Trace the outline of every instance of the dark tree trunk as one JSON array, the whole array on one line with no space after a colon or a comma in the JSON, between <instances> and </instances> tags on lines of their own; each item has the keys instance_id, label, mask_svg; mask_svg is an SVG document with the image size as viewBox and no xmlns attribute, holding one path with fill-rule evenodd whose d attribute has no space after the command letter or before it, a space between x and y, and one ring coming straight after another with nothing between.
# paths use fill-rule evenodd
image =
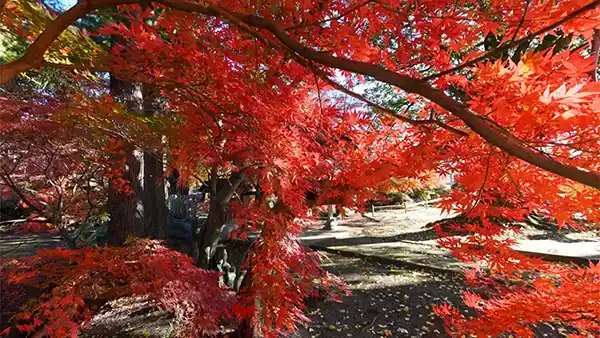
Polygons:
<instances>
[{"instance_id":1,"label":"dark tree trunk","mask_svg":"<svg viewBox=\"0 0 600 338\"><path fill-rule=\"evenodd\" d=\"M219 201L218 196L211 196L209 211L208 216L203 228L200 236L198 239L198 245L199 253L197 265L206 269L214 268L211 263L212 260L216 252L216 247L226 222L226 211L227 203L224 201Z\"/></svg>"},{"instance_id":2,"label":"dark tree trunk","mask_svg":"<svg viewBox=\"0 0 600 338\"><path fill-rule=\"evenodd\" d=\"M147 150L144 154L144 172L143 183L144 189L142 198L144 210L144 220L145 236L154 239L164 239L167 222L168 210L167 210L165 193L163 155L158 151L151 152ZM143 104L144 116L151 117L161 113L162 109L157 91L151 85L143 85Z\"/></svg>"},{"instance_id":3,"label":"dark tree trunk","mask_svg":"<svg viewBox=\"0 0 600 338\"><path fill-rule=\"evenodd\" d=\"M168 212L166 204L165 189L163 178L163 163L160 159L159 154L146 152L144 155L144 191L142 196L144 209L144 220L145 236L154 239L164 239Z\"/></svg>"},{"instance_id":4,"label":"dark tree trunk","mask_svg":"<svg viewBox=\"0 0 600 338\"><path fill-rule=\"evenodd\" d=\"M147 237L157 239L164 239L168 212L166 205L162 155L159 151L144 151L131 144L125 146L126 166L122 176L130 182L133 193L127 193L118 189L111 183L108 199L108 207L111 218L108 228L107 240L110 245L121 245L129 237ZM159 100L153 88L111 77L110 86L111 92L115 98L125 105L130 112L143 113L147 118L159 113L161 109Z\"/></svg>"},{"instance_id":5,"label":"dark tree trunk","mask_svg":"<svg viewBox=\"0 0 600 338\"><path fill-rule=\"evenodd\" d=\"M225 225L227 217L227 206L234 194L236 190L245 179L241 173L236 173L232 174L228 182L217 189L216 169L211 172L211 197L209 211L207 220L200 235L196 238L198 245L199 253L197 265L206 269L212 268L211 265L216 252L216 248Z\"/></svg>"},{"instance_id":6,"label":"dark tree trunk","mask_svg":"<svg viewBox=\"0 0 600 338\"><path fill-rule=\"evenodd\" d=\"M111 245L122 245L130 236L137 237L143 237L145 233L143 220L144 212L143 205L139 197L143 190L143 153L135 149L134 145L126 145L124 150L126 159L126 166L123 172L123 178L129 182L133 193L128 193L115 186L114 182L110 182L108 196L108 209L110 216L110 220L107 230L107 242ZM117 100L125 105L128 110L135 112L142 112L142 93L140 84L124 81L111 76L110 81L110 89L111 93Z\"/></svg>"}]
</instances>

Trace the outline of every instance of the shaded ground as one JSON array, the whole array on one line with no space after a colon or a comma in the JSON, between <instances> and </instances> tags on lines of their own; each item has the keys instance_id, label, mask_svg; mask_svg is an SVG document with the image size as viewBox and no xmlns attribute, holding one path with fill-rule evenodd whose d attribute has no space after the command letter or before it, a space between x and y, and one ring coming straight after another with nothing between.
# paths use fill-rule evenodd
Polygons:
<instances>
[{"instance_id":1,"label":"shaded ground","mask_svg":"<svg viewBox=\"0 0 600 338\"><path fill-rule=\"evenodd\" d=\"M312 321L307 328L310 337L447 337L441 320L433 315L430 305L446 301L460 307L462 292L465 288L460 278L453 274L400 268L396 265L381 264L374 261L329 254L323 267L341 277L351 288L353 295L344 298L342 303L313 301L308 306L306 314ZM427 224L452 215L441 215L438 208L422 209L407 211L389 211L376 213L374 220L358 215L346 219L331 231L318 230L310 231L303 236L304 245L319 245L371 255L382 256L403 262L412 261L425 265L447 266L454 270L462 268L446 252L435 245L435 234ZM143 299L129 304L116 304L114 309L102 313L96 318L101 325L93 326L88 334L99 337L168 336L171 331L171 317L148 309ZM0 236L0 254L4 256L21 256L34 254L36 248L58 246L58 238L36 236L29 238ZM551 247L555 241L594 250L597 242L595 237L587 233L563 232L557 236L550 230L541 232L529 231L523 237L535 245L543 243ZM542 325L537 337L562 337L552 326ZM233 257L242 257L248 246L236 245L228 247ZM543 237L547 242L537 241Z\"/></svg>"},{"instance_id":2,"label":"shaded ground","mask_svg":"<svg viewBox=\"0 0 600 338\"><path fill-rule=\"evenodd\" d=\"M329 300L318 304L310 304L307 315L313 322L307 326L311 337L380 337L384 336L399 337L447 337L441 320L432 313L430 305L447 301L456 305L460 304L460 294L464 288L461 281L446 274L433 274L423 271L414 271L338 255L329 254L323 267L344 279L349 286L353 294L344 298L341 304Z\"/></svg>"},{"instance_id":3,"label":"shaded ground","mask_svg":"<svg viewBox=\"0 0 600 338\"><path fill-rule=\"evenodd\" d=\"M366 216L357 215L341 220L332 231L317 229L309 231L302 236L304 245L313 247L321 250L325 248L366 255L382 257L393 260L400 260L411 265L434 266L444 270L461 271L465 264L456 260L449 252L436 244L437 234L426 225L452 215L442 214L439 209L431 208L417 208L407 211L397 210L377 212L374 219L370 213Z\"/></svg>"},{"instance_id":4,"label":"shaded ground","mask_svg":"<svg viewBox=\"0 0 600 338\"><path fill-rule=\"evenodd\" d=\"M464 266L449 255L447 251L436 245L437 236L431 223L454 215L441 214L439 209L432 208L426 209L422 208L408 211L386 211L364 216L356 215L343 220L330 231L315 229L304 234L302 238L306 245L342 253L345 257L330 254L330 260L324 267L346 280L353 290L353 295L345 298L342 304L327 302L311 306L309 314L313 322L310 326L312 337L447 337L442 322L431 313L431 305L445 300L456 305L463 311L470 311L460 306L462 292L465 288L457 274ZM536 226L523 224L523 235L516 236L520 243L520 249L542 253L564 255L553 257L566 258L569 262L574 258L592 258L600 254L600 242L596 233ZM564 337L567 330L544 322L535 329L536 337ZM433 273L431 269L440 267L456 273ZM410 267L421 266L421 270L400 269L397 265ZM373 261L392 263L391 265L374 263ZM476 314L465 312L469 316Z\"/></svg>"},{"instance_id":5,"label":"shaded ground","mask_svg":"<svg viewBox=\"0 0 600 338\"><path fill-rule=\"evenodd\" d=\"M345 280L353 294L342 299L342 304L330 301L308 304L307 316L313 321L307 327L310 337L366 337L413 337L418 338L449 337L444 328L442 320L432 313L432 305L447 302L458 307L468 318L477 314L462 305L461 294L466 288L461 279L454 274L433 273L423 270L402 269L393 265L381 264L356 258L350 258L334 254L328 254L323 267ZM566 337L567 330L544 322L534 329L535 337L544 338L558 338Z\"/></svg>"}]
</instances>

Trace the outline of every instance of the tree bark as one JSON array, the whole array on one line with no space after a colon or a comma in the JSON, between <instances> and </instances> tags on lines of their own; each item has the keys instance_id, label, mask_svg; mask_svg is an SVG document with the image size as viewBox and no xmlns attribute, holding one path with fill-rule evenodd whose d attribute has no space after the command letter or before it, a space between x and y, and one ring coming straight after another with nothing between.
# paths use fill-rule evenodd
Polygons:
<instances>
[{"instance_id":1,"label":"tree bark","mask_svg":"<svg viewBox=\"0 0 600 338\"><path fill-rule=\"evenodd\" d=\"M260 329L253 324L258 321L257 318L253 318L249 319L245 317L241 322L237 330L233 335L233 337L244 338L257 338L262 336L260 333ZM248 266L248 269L244 277L240 290L242 292L248 292L251 288L252 281L252 277L251 266ZM256 307L260 306L258 299L255 299L255 305ZM257 315L255 313L254 317Z\"/></svg>"},{"instance_id":2,"label":"tree bark","mask_svg":"<svg viewBox=\"0 0 600 338\"><path fill-rule=\"evenodd\" d=\"M178 170L174 168L168 178L169 188L168 187L169 195L188 195L189 193L189 187L186 185L182 185L184 186L179 185L179 179L180 175Z\"/></svg>"},{"instance_id":3,"label":"tree bark","mask_svg":"<svg viewBox=\"0 0 600 338\"><path fill-rule=\"evenodd\" d=\"M111 181L108 194L108 208L110 216L110 220L107 230L107 241L109 245L121 245L126 241L128 237L143 237L145 233L143 221L144 215L144 210L142 202L138 197L141 191L140 171L141 167L140 159L143 159L143 155L138 150L128 149L125 156L127 157L126 168L123 173L123 178L127 180L133 190L132 194L119 190Z\"/></svg>"},{"instance_id":4,"label":"tree bark","mask_svg":"<svg viewBox=\"0 0 600 338\"><path fill-rule=\"evenodd\" d=\"M144 220L145 236L154 239L164 239L167 223L168 209L167 209L165 192L163 154L159 151L145 151L143 163L144 165L144 189L142 198L144 210ZM147 85L143 85L143 104L144 116L151 117L161 113L162 107L159 101L158 94L153 86Z\"/></svg>"},{"instance_id":5,"label":"tree bark","mask_svg":"<svg viewBox=\"0 0 600 338\"><path fill-rule=\"evenodd\" d=\"M219 241L222 232L226 224L227 214L227 206L234 194L236 190L245 179L241 173L237 173L232 174L228 182L217 189L217 183L216 171L214 168L211 174L212 190L208 216L202 232L197 238L199 253L197 265L206 269L211 268L212 261L216 252L216 247Z\"/></svg>"},{"instance_id":6,"label":"tree bark","mask_svg":"<svg viewBox=\"0 0 600 338\"><path fill-rule=\"evenodd\" d=\"M165 189L163 179L163 163L160 159L160 154L156 153L144 152L144 190L142 198L144 210L144 220L145 236L154 239L164 239L167 220L168 210L166 204Z\"/></svg>"},{"instance_id":7,"label":"tree bark","mask_svg":"<svg viewBox=\"0 0 600 338\"><path fill-rule=\"evenodd\" d=\"M122 245L130 236L137 237L143 237L145 233L143 220L144 216L144 209L143 204L139 197L143 190L143 161L144 159L143 152L135 149L134 145L126 145L124 150L126 159L126 166L123 172L123 178L128 181L131 186L132 193L128 193L117 188L114 184L114 182L110 182L108 196L108 209L110 216L110 220L107 230L107 241L109 245ZM131 111L138 112L142 112L142 97L141 86L138 84L121 80L111 76L110 81L110 87L111 93L118 101L122 103Z\"/></svg>"}]
</instances>

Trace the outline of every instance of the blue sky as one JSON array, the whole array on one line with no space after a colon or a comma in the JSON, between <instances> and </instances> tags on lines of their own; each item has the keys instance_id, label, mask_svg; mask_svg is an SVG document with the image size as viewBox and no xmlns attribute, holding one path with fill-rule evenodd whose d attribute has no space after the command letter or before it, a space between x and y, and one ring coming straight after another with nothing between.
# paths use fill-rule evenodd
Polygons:
<instances>
[{"instance_id":1,"label":"blue sky","mask_svg":"<svg viewBox=\"0 0 600 338\"><path fill-rule=\"evenodd\" d=\"M77 1L78 0L58 0L57 3L59 3L64 7L62 8L67 9L73 6Z\"/></svg>"}]
</instances>

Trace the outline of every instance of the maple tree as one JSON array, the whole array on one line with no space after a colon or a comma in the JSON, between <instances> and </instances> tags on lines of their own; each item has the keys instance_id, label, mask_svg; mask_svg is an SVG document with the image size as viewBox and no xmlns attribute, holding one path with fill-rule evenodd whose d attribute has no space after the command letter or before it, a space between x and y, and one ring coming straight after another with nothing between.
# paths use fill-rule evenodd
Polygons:
<instances>
[{"instance_id":1,"label":"maple tree","mask_svg":"<svg viewBox=\"0 0 600 338\"><path fill-rule=\"evenodd\" d=\"M176 334L196 337L217 332L219 325L227 318L235 297L218 286L219 273L199 269L194 266L190 257L164 247L158 242L150 240L137 240L126 243L126 247L85 248L78 250L40 250L36 256L7 264L2 268L9 276L2 286L7 289L26 286L42 289L42 295L35 301L24 304L16 317L20 322L15 328L23 332L39 332L54 337L76 337L81 330L81 324L88 325L94 314L109 301L132 296L150 296L153 306L166 310L178 318L184 324L178 326ZM3 334L11 330L7 328Z\"/></svg>"},{"instance_id":2,"label":"maple tree","mask_svg":"<svg viewBox=\"0 0 600 338\"><path fill-rule=\"evenodd\" d=\"M230 189L214 191L208 225L213 231L201 239L202 250L210 259L225 208L243 181L259 186L263 197L245 205L232 203L241 237L249 230L261 233L247 260L251 272L237 313L251 321L269 337L303 319L301 305L311 280L318 272L318 260L302 251L295 238L309 225L309 208L319 204L362 205L390 177L418 178L421 172L453 173L458 186L440 206L479 220L462 226L472 234L462 239L446 237L439 242L461 259L487 263L492 274L506 278L530 269L537 272L533 286L504 291L491 301L481 301L472 294L465 294L465 301L482 312L480 317L469 321L445 305L435 311L445 316L453 334L496 334L508 330L524 336L531 335L530 326L546 320L573 325L582 333L597 334L599 300L567 305L566 300L598 287L597 266L586 269L553 266L512 251L511 241L498 236L507 228L490 220L496 216L516 220L533 211L556 219L560 226L574 225L574 216L597 225L600 196L599 128L600 86L595 80L598 62L600 1L493 0L488 2L424 1L189 1L83 0L63 13L51 13L52 20L29 31L18 2L2 2L3 25L19 31L30 44L21 56L2 66L0 82L7 83L20 73L42 67L81 72L109 72L115 77L150 84L159 90L173 118L162 132L168 140L174 166L187 178L201 168L211 168L212 177L229 176ZM65 50L63 32L81 18L114 12L126 20L106 24L96 31L79 33L119 38L120 42L105 51ZM354 84L364 81L377 81L399 93L398 105L391 107L353 91ZM342 106L324 93L336 89L372 109ZM525 322L509 314L538 303ZM51 57L56 50L64 52L58 60ZM318 195L312 202L304 198L310 193Z\"/></svg>"},{"instance_id":3,"label":"maple tree","mask_svg":"<svg viewBox=\"0 0 600 338\"><path fill-rule=\"evenodd\" d=\"M31 109L31 103L17 98L4 98L1 116L3 137L0 149L2 160L0 167L0 189L3 197L17 196L22 206L29 214L23 219L9 221L19 227L22 232L58 230L71 247L75 247L74 241L66 232L67 227L98 216L101 211L100 206L103 200L102 166L93 163L94 149L88 144L82 144L84 128L74 129L59 121L48 118L55 105L51 102L45 102L44 109Z\"/></svg>"}]
</instances>

